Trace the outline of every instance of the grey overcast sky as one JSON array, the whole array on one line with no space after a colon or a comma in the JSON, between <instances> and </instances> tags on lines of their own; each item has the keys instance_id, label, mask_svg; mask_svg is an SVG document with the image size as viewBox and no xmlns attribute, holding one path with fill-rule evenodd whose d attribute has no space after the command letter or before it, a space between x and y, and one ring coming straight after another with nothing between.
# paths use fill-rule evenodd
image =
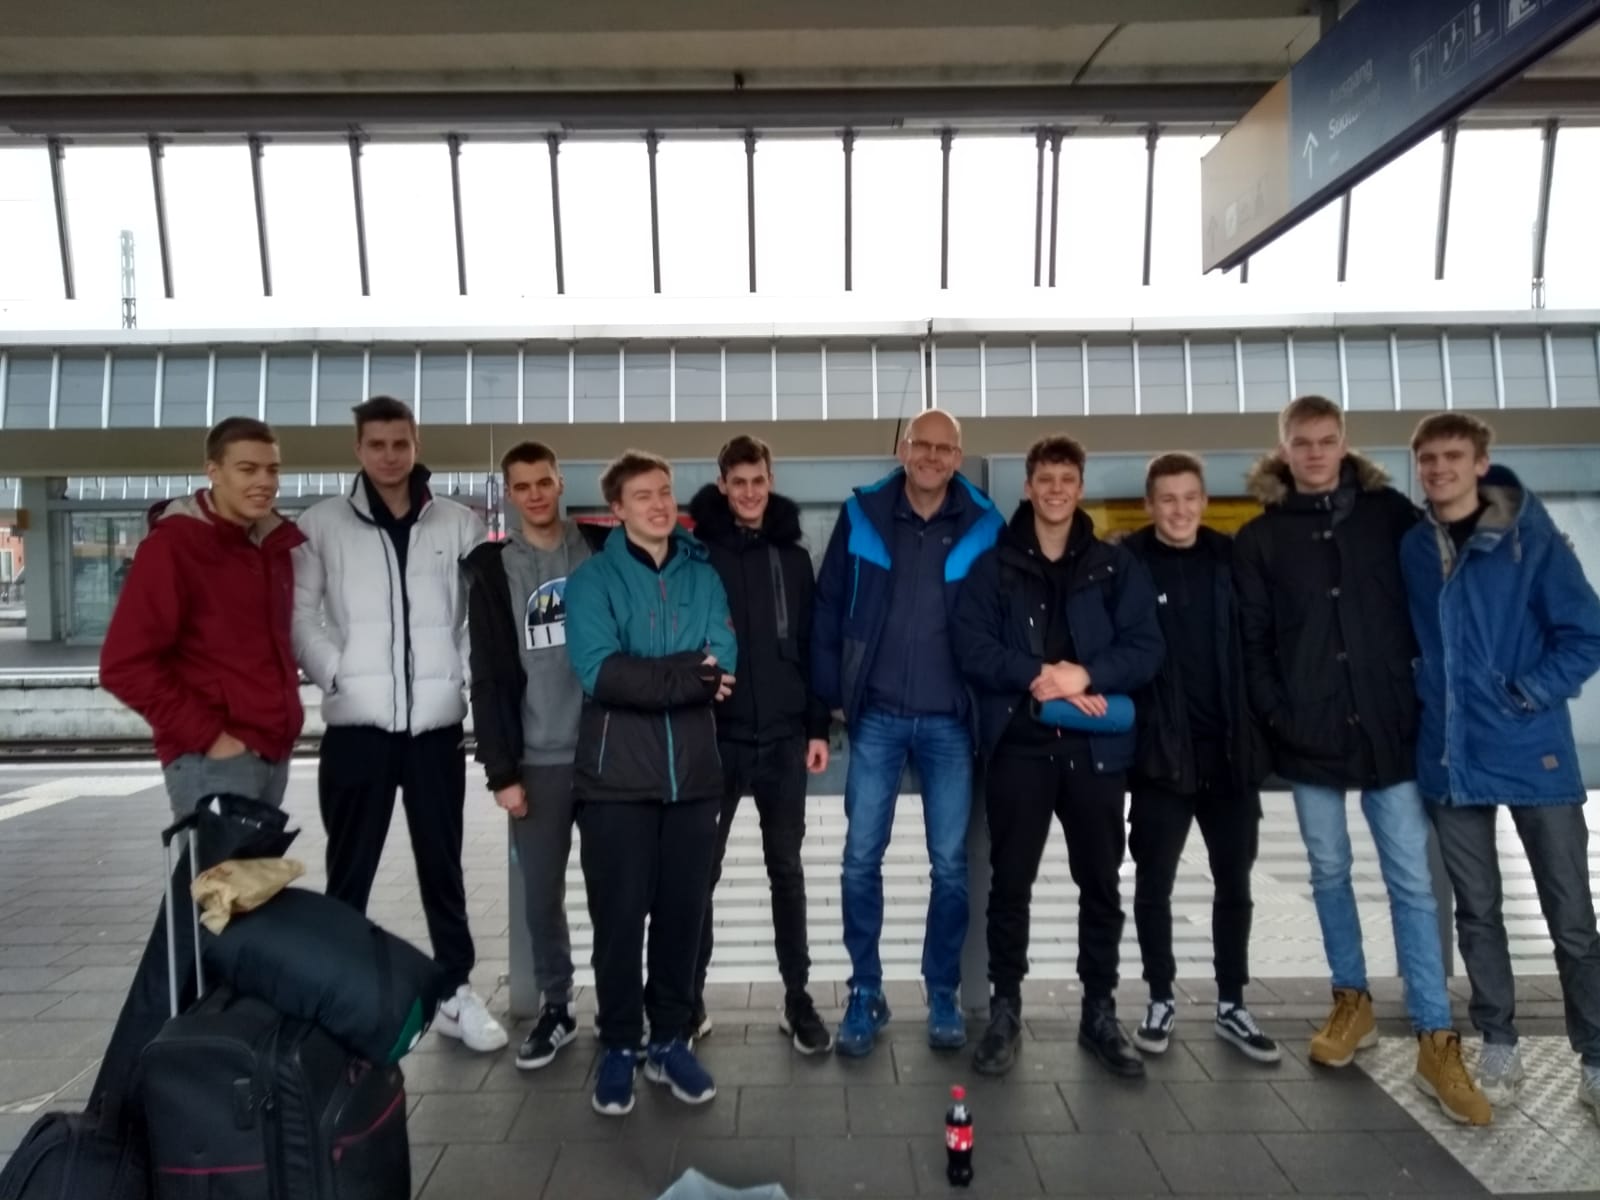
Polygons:
<instances>
[{"instance_id":1,"label":"grey overcast sky","mask_svg":"<svg viewBox=\"0 0 1600 1200\"><path fill-rule=\"evenodd\" d=\"M1145 153L1142 137L1079 137L1062 142L1058 288L1033 289L1035 149L1032 137L956 137L952 154L950 292L938 291L940 152L936 138L858 139L855 150L854 295L842 292L843 157L838 140L760 140L756 156L758 297L746 294L745 152L741 141L662 140L658 157L663 296L652 296L647 158L644 142L571 142L560 153L567 298L555 297L548 160L544 144L467 142L461 152L469 298L457 293L447 147L437 144L369 144L362 160L373 297L360 297L348 152L344 145L269 145L263 162L275 297L262 298L247 147L172 145L164 163L177 298L164 301L148 153L144 148L68 147L65 165L78 301L63 301L48 166L43 148L0 149L0 329L115 329L120 323L119 231L134 232L141 327L174 328L691 322L923 318L931 316L1208 316L1356 311L1528 308L1541 135L1535 130L1463 132L1458 139L1446 282L1432 280L1442 143L1431 138L1357 188L1353 201L1348 283L1335 283L1338 204L1331 205L1255 258L1249 283L1199 272L1199 161L1215 139L1167 136L1158 143L1152 287L1140 287ZM1552 308L1600 308L1600 129L1564 128L1559 135L1549 239L1547 305Z\"/></svg>"}]
</instances>

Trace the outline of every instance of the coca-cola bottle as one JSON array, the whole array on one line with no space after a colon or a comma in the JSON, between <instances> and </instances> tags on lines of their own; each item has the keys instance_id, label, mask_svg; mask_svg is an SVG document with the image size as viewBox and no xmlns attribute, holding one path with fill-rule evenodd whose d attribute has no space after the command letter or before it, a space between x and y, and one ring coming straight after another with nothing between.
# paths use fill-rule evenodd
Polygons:
<instances>
[{"instance_id":1,"label":"coca-cola bottle","mask_svg":"<svg viewBox=\"0 0 1600 1200\"><path fill-rule=\"evenodd\" d=\"M973 1124L971 1111L966 1102L965 1089L957 1084L951 1088L952 1103L947 1113L945 1136L947 1151L947 1180L952 1186L967 1187L974 1177L972 1162Z\"/></svg>"}]
</instances>

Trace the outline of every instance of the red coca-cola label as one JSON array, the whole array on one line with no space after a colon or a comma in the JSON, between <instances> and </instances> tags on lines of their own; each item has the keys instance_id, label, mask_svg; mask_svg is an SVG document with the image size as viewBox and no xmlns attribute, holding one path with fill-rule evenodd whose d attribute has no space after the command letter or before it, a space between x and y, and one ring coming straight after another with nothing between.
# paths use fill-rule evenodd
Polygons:
<instances>
[{"instance_id":1,"label":"red coca-cola label","mask_svg":"<svg viewBox=\"0 0 1600 1200\"><path fill-rule=\"evenodd\" d=\"M954 1151L971 1151L973 1143L973 1127L969 1125L964 1126L946 1125L946 1139L947 1149Z\"/></svg>"}]
</instances>

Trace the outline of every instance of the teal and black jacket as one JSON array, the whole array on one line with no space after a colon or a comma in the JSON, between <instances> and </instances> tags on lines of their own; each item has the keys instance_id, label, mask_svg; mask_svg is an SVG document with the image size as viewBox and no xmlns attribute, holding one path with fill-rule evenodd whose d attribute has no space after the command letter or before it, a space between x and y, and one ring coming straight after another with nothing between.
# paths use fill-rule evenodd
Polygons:
<instances>
[{"instance_id":1,"label":"teal and black jacket","mask_svg":"<svg viewBox=\"0 0 1600 1200\"><path fill-rule=\"evenodd\" d=\"M700 666L709 653L723 672L737 672L737 646L724 589L703 545L681 528L674 530L668 557L658 571L630 546L622 528L610 533L601 552L574 570L565 587L567 650L585 695L575 760L575 794L580 801L669 802L719 798L723 784L713 706L719 673Z\"/></svg>"},{"instance_id":2,"label":"teal and black jacket","mask_svg":"<svg viewBox=\"0 0 1600 1200\"><path fill-rule=\"evenodd\" d=\"M853 725L862 708L875 653L881 648L891 617L895 500L904 488L905 470L897 469L875 483L855 489L842 508L818 575L811 644L812 688L829 709L843 709L847 724ZM960 491L963 502L943 568L944 596L948 611L953 613L959 588L975 561L993 545L1005 521L986 494L958 472L949 486ZM953 712L966 709L965 696L949 706Z\"/></svg>"}]
</instances>

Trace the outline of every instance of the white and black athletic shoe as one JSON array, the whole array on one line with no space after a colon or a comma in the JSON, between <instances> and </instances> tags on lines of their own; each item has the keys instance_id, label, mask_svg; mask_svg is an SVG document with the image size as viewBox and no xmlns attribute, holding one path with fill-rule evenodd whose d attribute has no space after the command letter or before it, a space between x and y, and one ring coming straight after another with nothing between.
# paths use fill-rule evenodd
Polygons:
<instances>
[{"instance_id":1,"label":"white and black athletic shoe","mask_svg":"<svg viewBox=\"0 0 1600 1200\"><path fill-rule=\"evenodd\" d=\"M1145 1017L1131 1038L1135 1046L1144 1053L1157 1055L1164 1054L1171 1042L1171 1034L1175 1024L1175 1006L1172 1000L1151 1000L1148 1005Z\"/></svg>"},{"instance_id":2,"label":"white and black athletic shoe","mask_svg":"<svg viewBox=\"0 0 1600 1200\"><path fill-rule=\"evenodd\" d=\"M1277 1063L1280 1059L1281 1053L1277 1043L1260 1029L1253 1017L1243 1005L1219 1004L1215 1022L1215 1031L1218 1037L1236 1047L1249 1058L1262 1063Z\"/></svg>"},{"instance_id":3,"label":"white and black athletic shoe","mask_svg":"<svg viewBox=\"0 0 1600 1200\"><path fill-rule=\"evenodd\" d=\"M539 1069L552 1062L561 1048L576 1038L577 1023L565 1005L548 1004L542 1009L539 1019L517 1052L516 1067L523 1070Z\"/></svg>"}]
</instances>

